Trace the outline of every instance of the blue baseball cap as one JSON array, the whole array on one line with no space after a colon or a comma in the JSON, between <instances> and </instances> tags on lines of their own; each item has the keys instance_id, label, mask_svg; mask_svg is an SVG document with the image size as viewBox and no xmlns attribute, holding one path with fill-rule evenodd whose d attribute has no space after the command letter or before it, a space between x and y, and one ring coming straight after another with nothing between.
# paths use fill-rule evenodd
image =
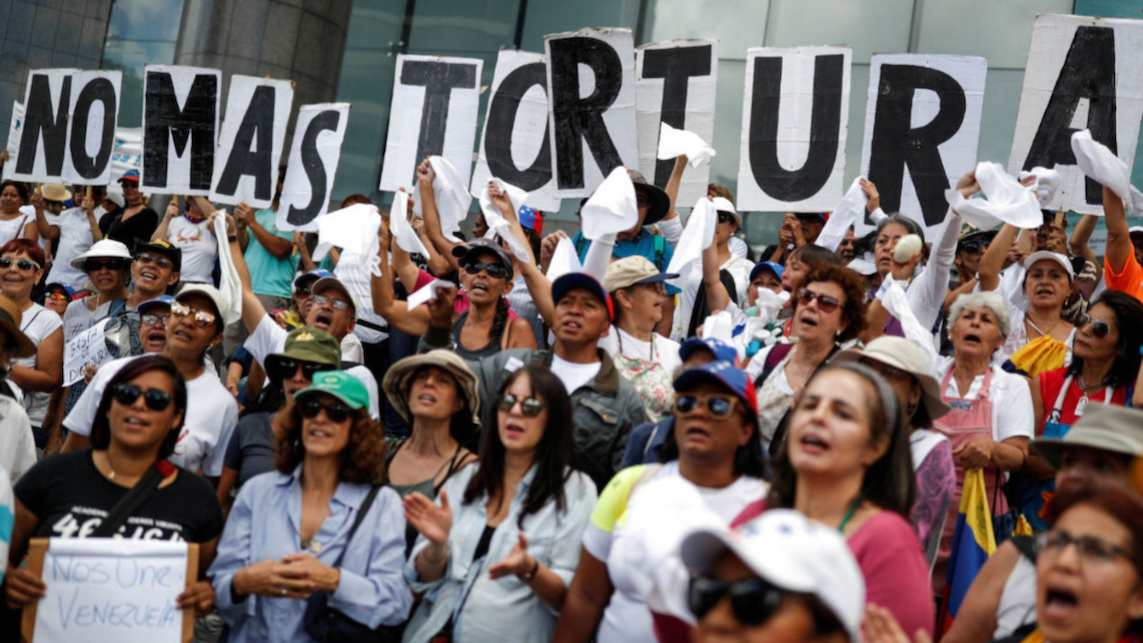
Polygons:
<instances>
[{"instance_id":1,"label":"blue baseball cap","mask_svg":"<svg viewBox=\"0 0 1143 643\"><path fill-rule=\"evenodd\" d=\"M764 261L755 265L751 271L749 281L753 281L761 270L769 270L775 274L780 279L782 278L784 271L784 267L774 262L768 261Z\"/></svg>"},{"instance_id":2,"label":"blue baseball cap","mask_svg":"<svg viewBox=\"0 0 1143 643\"><path fill-rule=\"evenodd\" d=\"M518 210L518 219L522 226L533 230L538 234L542 234L543 222L542 214L534 208L522 204Z\"/></svg>"},{"instance_id":3,"label":"blue baseball cap","mask_svg":"<svg viewBox=\"0 0 1143 643\"><path fill-rule=\"evenodd\" d=\"M119 183L130 182L138 184L140 181L140 172L136 169L133 168L126 171L118 180Z\"/></svg>"},{"instance_id":4,"label":"blue baseball cap","mask_svg":"<svg viewBox=\"0 0 1143 643\"><path fill-rule=\"evenodd\" d=\"M336 277L333 272L322 268L316 268L300 275L294 280L293 285L295 289L302 283L306 281L315 281L322 278L331 277L337 278Z\"/></svg>"},{"instance_id":5,"label":"blue baseball cap","mask_svg":"<svg viewBox=\"0 0 1143 643\"><path fill-rule=\"evenodd\" d=\"M143 313L152 308L158 306L164 306L169 309L174 302L175 304L175 298L172 296L164 294L156 298L142 302L137 307L138 313Z\"/></svg>"},{"instance_id":6,"label":"blue baseball cap","mask_svg":"<svg viewBox=\"0 0 1143 643\"><path fill-rule=\"evenodd\" d=\"M58 282L48 284L45 288L45 291L49 292L54 290L66 293L68 300L74 299L75 291L72 287L66 284Z\"/></svg>"},{"instance_id":7,"label":"blue baseball cap","mask_svg":"<svg viewBox=\"0 0 1143 643\"><path fill-rule=\"evenodd\" d=\"M712 353L717 361L724 361L736 366L738 361L738 353L736 349L725 341L715 338L703 338L693 337L684 341L679 350L680 359L685 362L698 350L706 350Z\"/></svg>"},{"instance_id":8,"label":"blue baseball cap","mask_svg":"<svg viewBox=\"0 0 1143 643\"><path fill-rule=\"evenodd\" d=\"M686 392L698 384L705 381L717 383L727 389L741 400L752 418L757 419L757 408L756 393L751 379L747 373L730 362L724 361L717 361L702 366L685 370L674 382L675 392Z\"/></svg>"},{"instance_id":9,"label":"blue baseball cap","mask_svg":"<svg viewBox=\"0 0 1143 643\"><path fill-rule=\"evenodd\" d=\"M556 279L552 284L551 290L553 303L557 304L570 290L583 289L588 291L608 307L610 312L611 306L610 299L600 282L587 273L568 273Z\"/></svg>"}]
</instances>

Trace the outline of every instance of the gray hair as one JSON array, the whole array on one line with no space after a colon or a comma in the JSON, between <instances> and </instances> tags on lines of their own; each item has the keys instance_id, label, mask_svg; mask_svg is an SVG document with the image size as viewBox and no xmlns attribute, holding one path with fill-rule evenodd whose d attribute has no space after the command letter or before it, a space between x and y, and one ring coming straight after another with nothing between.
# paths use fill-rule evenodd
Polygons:
<instances>
[{"instance_id":1,"label":"gray hair","mask_svg":"<svg viewBox=\"0 0 1143 643\"><path fill-rule=\"evenodd\" d=\"M948 316L948 325L950 329L965 310L969 308L975 308L986 307L996 316L1002 339L1006 339L1011 329L1009 313L1002 296L996 290L986 292L976 292L959 295L952 304Z\"/></svg>"}]
</instances>

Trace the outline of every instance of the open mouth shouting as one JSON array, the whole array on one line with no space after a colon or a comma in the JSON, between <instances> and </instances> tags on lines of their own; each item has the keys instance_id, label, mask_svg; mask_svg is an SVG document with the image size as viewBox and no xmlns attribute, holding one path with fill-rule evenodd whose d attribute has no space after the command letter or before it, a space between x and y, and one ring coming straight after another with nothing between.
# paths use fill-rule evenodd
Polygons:
<instances>
[{"instance_id":1,"label":"open mouth shouting","mask_svg":"<svg viewBox=\"0 0 1143 643\"><path fill-rule=\"evenodd\" d=\"M333 316L331 312L327 310L318 310L315 314L311 325L319 329L328 331L333 321Z\"/></svg>"}]
</instances>

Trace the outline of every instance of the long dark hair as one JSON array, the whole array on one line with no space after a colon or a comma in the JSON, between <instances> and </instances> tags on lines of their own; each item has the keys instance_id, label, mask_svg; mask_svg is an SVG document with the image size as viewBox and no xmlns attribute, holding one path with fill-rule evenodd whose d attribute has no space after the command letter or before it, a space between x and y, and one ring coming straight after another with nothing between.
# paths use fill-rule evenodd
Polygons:
<instances>
[{"instance_id":1,"label":"long dark hair","mask_svg":"<svg viewBox=\"0 0 1143 643\"><path fill-rule=\"evenodd\" d=\"M894 391L882 377L867 366L856 362L842 362L830 365L817 371L807 382L807 386L822 374L842 370L857 374L874 389L867 406L869 420L870 440L888 439L889 443L888 451L865 471L861 491L862 497L884 510L896 512L908 521L916 490L916 481L913 469L908 434L908 422ZM797 476L789 461L788 446L777 450L774 457L768 507L792 508L796 494Z\"/></svg>"},{"instance_id":2,"label":"long dark hair","mask_svg":"<svg viewBox=\"0 0 1143 643\"><path fill-rule=\"evenodd\" d=\"M564 486L571 472L571 456L573 449L571 401L563 384L547 367L540 364L529 364L510 374L499 387L497 399L522 375L528 375L533 395L539 397L547 404L548 418L535 458L536 474L529 487L517 525L522 529L526 515L537 513L554 497L560 512L567 506ZM498 427L494 425L483 430L479 464L464 493L463 504L471 504L484 497L490 498L499 497L503 503L503 492L506 450L500 438Z\"/></svg>"},{"instance_id":3,"label":"long dark hair","mask_svg":"<svg viewBox=\"0 0 1143 643\"><path fill-rule=\"evenodd\" d=\"M733 471L735 476L746 476L764 479L767 475L767 464L761 444L760 432L753 417L746 415L745 421L755 423L755 428L746 444L738 447L735 453L733 461ZM666 433L664 442L657 447L659 462L666 463L679 459L680 453L675 436L674 423L672 429ZM678 422L676 417L672 422Z\"/></svg>"},{"instance_id":4,"label":"long dark hair","mask_svg":"<svg viewBox=\"0 0 1143 643\"><path fill-rule=\"evenodd\" d=\"M145 355L131 361L124 365L107 383L95 415L90 434L92 448L97 450L108 449L111 437L108 415L114 397L113 390L119 384L126 383L148 372L159 371L167 374L172 379L172 393L175 412L180 414L180 418L176 426L169 432L160 445L157 455L158 460L166 459L172 454L184 423L187 404L187 392L185 380L173 362L165 357L154 355Z\"/></svg>"},{"instance_id":5,"label":"long dark hair","mask_svg":"<svg viewBox=\"0 0 1143 643\"><path fill-rule=\"evenodd\" d=\"M1141 364L1140 348L1143 344L1143 304L1130 295L1118 291L1106 290L1092 303L1088 311L1097 304L1103 304L1111 309L1114 315L1119 337L1117 344L1117 354L1108 376L1107 385L1114 387L1129 385L1135 381ZM1073 355L1073 360L1067 371L1068 375L1079 376L1083 371L1083 358Z\"/></svg>"},{"instance_id":6,"label":"long dark hair","mask_svg":"<svg viewBox=\"0 0 1143 643\"><path fill-rule=\"evenodd\" d=\"M497 301L496 306L496 312L491 325L489 333L489 341L498 341L502 335L509 319L509 305L505 296L501 295Z\"/></svg>"}]
</instances>

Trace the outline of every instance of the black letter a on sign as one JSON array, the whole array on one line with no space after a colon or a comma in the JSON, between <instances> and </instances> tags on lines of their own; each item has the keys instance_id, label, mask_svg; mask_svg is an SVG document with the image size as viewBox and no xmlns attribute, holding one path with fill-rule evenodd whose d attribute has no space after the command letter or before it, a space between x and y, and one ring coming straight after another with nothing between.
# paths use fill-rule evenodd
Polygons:
<instances>
[{"instance_id":1,"label":"black letter a on sign","mask_svg":"<svg viewBox=\"0 0 1143 643\"><path fill-rule=\"evenodd\" d=\"M467 64L421 61L405 61L402 69L400 83L408 85L425 87L425 94L412 182L416 184L415 168L426 156L439 155L443 152L449 108L450 93L453 88L472 88L476 86L475 65Z\"/></svg>"},{"instance_id":2,"label":"black letter a on sign","mask_svg":"<svg viewBox=\"0 0 1143 643\"><path fill-rule=\"evenodd\" d=\"M16 173L27 174L34 172L36 152L42 134L44 145L45 168L48 175L58 176L62 173L67 137L67 114L70 101L71 75L64 77L58 103L58 110L54 109L48 76L40 74L32 76L30 89L25 110L25 117L17 161Z\"/></svg>"},{"instance_id":3,"label":"black letter a on sign","mask_svg":"<svg viewBox=\"0 0 1143 643\"><path fill-rule=\"evenodd\" d=\"M604 176L623 163L601 116L617 98L622 85L622 65L616 50L604 42L594 38L572 37L550 41L551 89L550 99L554 118L554 133L556 145L557 187L561 189L583 188L585 184L584 169L581 141L585 141ZM580 99L579 63L591 67L595 80L594 92L585 99Z\"/></svg>"},{"instance_id":4,"label":"black letter a on sign","mask_svg":"<svg viewBox=\"0 0 1143 643\"><path fill-rule=\"evenodd\" d=\"M200 190L210 190L213 171L215 131L218 89L216 76L210 75L197 75L190 89L184 107L180 110L170 73L164 72L149 72L145 81L144 150L144 187L167 187L167 180L169 143L173 140L177 157L182 157L186 151L188 138L191 144L189 188Z\"/></svg>"},{"instance_id":5,"label":"black letter a on sign","mask_svg":"<svg viewBox=\"0 0 1143 643\"><path fill-rule=\"evenodd\" d=\"M273 148L272 138L276 95L273 87L263 85L256 88L236 134L229 158L221 175L216 191L221 194L234 195L240 178L244 175L255 176L255 197L268 200L273 196L271 183Z\"/></svg>"},{"instance_id":6,"label":"black letter a on sign","mask_svg":"<svg viewBox=\"0 0 1143 643\"><path fill-rule=\"evenodd\" d=\"M943 193L950 185L937 147L955 135L960 128L966 111L965 91L954 78L938 70L912 65L883 65L881 69L869 164L869 180L877 185L881 195L881 206L887 212L899 212L904 176L904 168L908 167L920 203L926 226L938 225L943 221L948 207ZM930 123L915 129L910 128L914 95L917 89L929 89L940 97L940 110Z\"/></svg>"},{"instance_id":7,"label":"black letter a on sign","mask_svg":"<svg viewBox=\"0 0 1143 643\"><path fill-rule=\"evenodd\" d=\"M837 157L841 119L842 86L844 70L844 55L824 55L815 57L815 68L809 149L805 163L800 169L789 171L783 168L779 162L777 150L782 69L782 57L760 57L755 59L749 138L749 154L751 171L760 188L768 195L789 202L801 201L817 194L829 179Z\"/></svg>"},{"instance_id":8,"label":"black letter a on sign","mask_svg":"<svg viewBox=\"0 0 1143 643\"><path fill-rule=\"evenodd\" d=\"M1078 130L1070 128L1080 99L1086 97L1089 101L1087 124L1094 140L1104 144L1113 152L1117 152L1115 54L1114 29L1102 27L1078 27L1050 99L1024 164L1024 171L1038 166L1051 168L1056 164L1075 165L1076 161L1071 145L1071 136ZM1093 205L1102 203L1102 187L1089 177L1085 183L1085 201Z\"/></svg>"}]
</instances>

